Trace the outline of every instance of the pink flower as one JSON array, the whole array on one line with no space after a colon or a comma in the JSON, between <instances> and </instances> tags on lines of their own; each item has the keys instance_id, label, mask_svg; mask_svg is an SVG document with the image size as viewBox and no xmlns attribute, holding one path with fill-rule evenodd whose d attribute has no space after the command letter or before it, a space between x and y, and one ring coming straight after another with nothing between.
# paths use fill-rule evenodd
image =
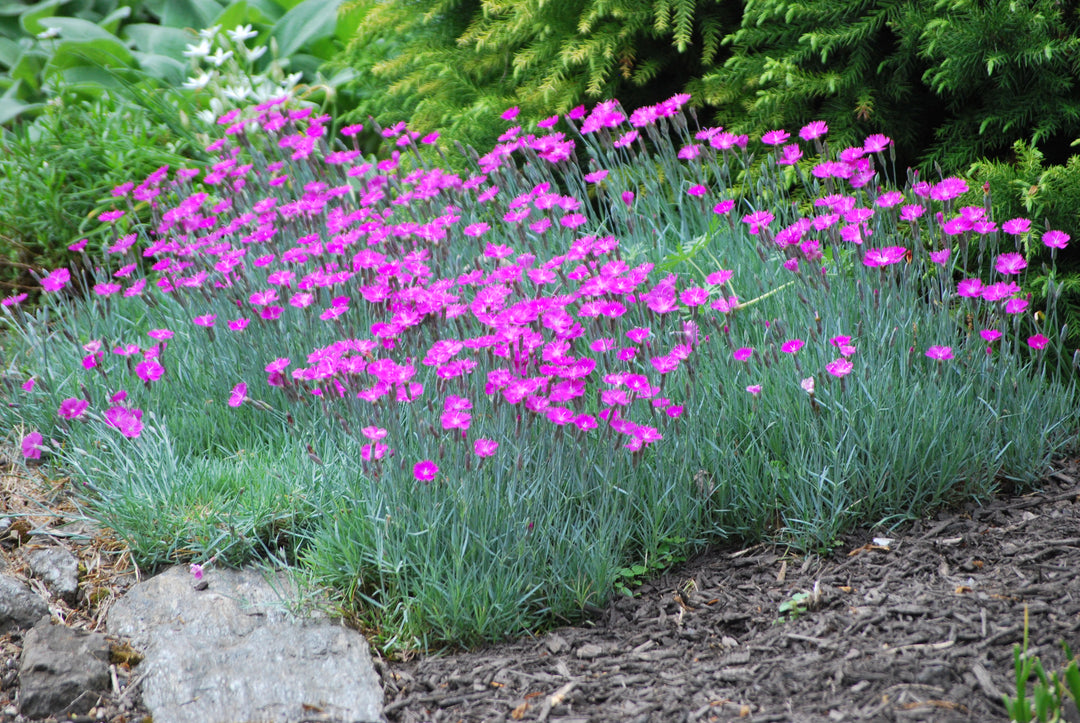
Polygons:
<instances>
[{"instance_id":1,"label":"pink flower","mask_svg":"<svg viewBox=\"0 0 1080 723\"><path fill-rule=\"evenodd\" d=\"M750 385L746 387L746 391L755 396L759 395L763 388L759 383L754 385Z\"/></svg>"},{"instance_id":2,"label":"pink flower","mask_svg":"<svg viewBox=\"0 0 1080 723\"><path fill-rule=\"evenodd\" d=\"M836 377L841 378L849 374L853 368L853 364L845 358L839 358L826 365L826 371L830 374Z\"/></svg>"},{"instance_id":3,"label":"pink flower","mask_svg":"<svg viewBox=\"0 0 1080 723\"><path fill-rule=\"evenodd\" d=\"M515 119L520 113L520 107L515 106L508 109L502 113L500 117L504 120L511 121Z\"/></svg>"},{"instance_id":4,"label":"pink flower","mask_svg":"<svg viewBox=\"0 0 1080 723\"><path fill-rule=\"evenodd\" d=\"M463 233L468 236L473 237L479 237L488 231L490 227L489 224L482 222L478 222L469 225L464 228Z\"/></svg>"},{"instance_id":5,"label":"pink flower","mask_svg":"<svg viewBox=\"0 0 1080 723\"><path fill-rule=\"evenodd\" d=\"M715 205L713 209L714 214L724 215L730 212L735 207L735 201L732 199L727 199Z\"/></svg>"},{"instance_id":6,"label":"pink flower","mask_svg":"<svg viewBox=\"0 0 1080 723\"><path fill-rule=\"evenodd\" d=\"M700 305L707 301L709 293L706 289L699 287L690 287L683 290L680 294L680 300L684 305L692 307Z\"/></svg>"},{"instance_id":7,"label":"pink flower","mask_svg":"<svg viewBox=\"0 0 1080 723\"><path fill-rule=\"evenodd\" d=\"M621 195L621 199L627 207L630 207L633 203L635 196L634 192L630 191L624 191Z\"/></svg>"},{"instance_id":8,"label":"pink flower","mask_svg":"<svg viewBox=\"0 0 1080 723\"><path fill-rule=\"evenodd\" d=\"M28 293L23 293L6 297L0 302L4 307L18 305L28 297Z\"/></svg>"},{"instance_id":9,"label":"pink flower","mask_svg":"<svg viewBox=\"0 0 1080 723\"><path fill-rule=\"evenodd\" d=\"M56 292L63 288L70 280L71 275L69 270L65 268L60 268L54 270L41 280L42 287L48 292Z\"/></svg>"},{"instance_id":10,"label":"pink flower","mask_svg":"<svg viewBox=\"0 0 1080 723\"><path fill-rule=\"evenodd\" d=\"M878 249L868 249L863 260L864 265L871 267L878 267L895 264L903 260L907 252L907 248L900 246L892 246Z\"/></svg>"},{"instance_id":11,"label":"pink flower","mask_svg":"<svg viewBox=\"0 0 1080 723\"><path fill-rule=\"evenodd\" d=\"M650 335L651 331L649 328L637 327L626 332L626 336L632 341L639 344L643 343Z\"/></svg>"},{"instance_id":12,"label":"pink flower","mask_svg":"<svg viewBox=\"0 0 1080 723\"><path fill-rule=\"evenodd\" d=\"M940 361L954 359L953 349L949 346L931 345L924 354L929 358Z\"/></svg>"},{"instance_id":13,"label":"pink flower","mask_svg":"<svg viewBox=\"0 0 1080 723\"><path fill-rule=\"evenodd\" d=\"M204 569L202 565L193 563L190 566L190 573L195 581L198 582L202 580L204 576Z\"/></svg>"},{"instance_id":14,"label":"pink flower","mask_svg":"<svg viewBox=\"0 0 1080 723\"><path fill-rule=\"evenodd\" d=\"M951 249L943 249L942 251L930 252L929 255L931 262L944 266L948 261L951 254Z\"/></svg>"},{"instance_id":15,"label":"pink flower","mask_svg":"<svg viewBox=\"0 0 1080 723\"><path fill-rule=\"evenodd\" d=\"M768 210L759 210L747 215L743 217L742 221L750 226L750 234L757 235L762 227L767 227L775 218Z\"/></svg>"},{"instance_id":16,"label":"pink flower","mask_svg":"<svg viewBox=\"0 0 1080 723\"><path fill-rule=\"evenodd\" d=\"M795 165L803 156L803 150L796 144L789 144L782 147L782 157L778 162L779 165Z\"/></svg>"},{"instance_id":17,"label":"pink flower","mask_svg":"<svg viewBox=\"0 0 1080 723\"><path fill-rule=\"evenodd\" d=\"M58 416L67 419L78 419L85 411L90 404L87 400L76 398L67 398L61 402L57 412Z\"/></svg>"},{"instance_id":18,"label":"pink flower","mask_svg":"<svg viewBox=\"0 0 1080 723\"><path fill-rule=\"evenodd\" d=\"M1046 347L1049 343L1049 339L1045 336L1041 334L1035 334L1027 339L1027 343L1029 347L1036 350L1040 350Z\"/></svg>"},{"instance_id":19,"label":"pink flower","mask_svg":"<svg viewBox=\"0 0 1080 723\"><path fill-rule=\"evenodd\" d=\"M1007 301L1004 308L1005 312L1009 314L1016 314L1023 313L1027 308L1029 304L1028 300L1019 298L1012 298Z\"/></svg>"},{"instance_id":20,"label":"pink flower","mask_svg":"<svg viewBox=\"0 0 1080 723\"><path fill-rule=\"evenodd\" d=\"M865 153L877 153L883 151L890 146L893 142L890 138L881 134L875 134L865 138L863 149Z\"/></svg>"},{"instance_id":21,"label":"pink flower","mask_svg":"<svg viewBox=\"0 0 1080 723\"><path fill-rule=\"evenodd\" d=\"M361 433L368 439L374 441L378 441L386 437L388 432L385 428L381 428L371 425L372 426L367 426L361 429Z\"/></svg>"},{"instance_id":22,"label":"pink flower","mask_svg":"<svg viewBox=\"0 0 1080 723\"><path fill-rule=\"evenodd\" d=\"M1002 337L1002 332L998 330L994 329L986 329L980 331L980 335L986 342L990 343Z\"/></svg>"},{"instance_id":23,"label":"pink flower","mask_svg":"<svg viewBox=\"0 0 1080 723\"><path fill-rule=\"evenodd\" d=\"M781 346L781 351L790 354L795 354L804 346L805 342L799 339L790 339Z\"/></svg>"},{"instance_id":24,"label":"pink flower","mask_svg":"<svg viewBox=\"0 0 1080 723\"><path fill-rule=\"evenodd\" d=\"M814 121L801 128L799 135L802 140L809 141L818 138L824 135L828 132L828 127L824 121Z\"/></svg>"},{"instance_id":25,"label":"pink flower","mask_svg":"<svg viewBox=\"0 0 1080 723\"><path fill-rule=\"evenodd\" d=\"M35 431L28 434L22 439L21 446L21 450L24 458L37 460L41 458L43 438L39 432Z\"/></svg>"},{"instance_id":26,"label":"pink flower","mask_svg":"<svg viewBox=\"0 0 1080 723\"><path fill-rule=\"evenodd\" d=\"M228 328L232 331L242 331L250 324L250 319L246 318L239 318L227 322Z\"/></svg>"},{"instance_id":27,"label":"pink flower","mask_svg":"<svg viewBox=\"0 0 1080 723\"><path fill-rule=\"evenodd\" d=\"M141 421L142 415L142 410L136 409L130 409L119 406L115 406L109 408L105 413L105 418L108 425L118 429L125 437L132 438L137 438L141 433L143 426Z\"/></svg>"},{"instance_id":28,"label":"pink flower","mask_svg":"<svg viewBox=\"0 0 1080 723\"><path fill-rule=\"evenodd\" d=\"M246 398L247 386L243 381L233 387L230 397L228 401L228 406L233 407L238 407L242 405Z\"/></svg>"},{"instance_id":29,"label":"pink flower","mask_svg":"<svg viewBox=\"0 0 1080 723\"><path fill-rule=\"evenodd\" d=\"M813 395L815 391L815 381L813 376L802 379L800 382L800 387L809 394Z\"/></svg>"},{"instance_id":30,"label":"pink flower","mask_svg":"<svg viewBox=\"0 0 1080 723\"><path fill-rule=\"evenodd\" d=\"M705 195L709 192L706 186L699 184L695 184L690 187L687 191L688 195L696 197L700 197Z\"/></svg>"},{"instance_id":31,"label":"pink flower","mask_svg":"<svg viewBox=\"0 0 1080 723\"><path fill-rule=\"evenodd\" d=\"M975 278L969 278L959 282L957 286L957 294L969 298L977 298L981 295L983 287L982 280Z\"/></svg>"},{"instance_id":32,"label":"pink flower","mask_svg":"<svg viewBox=\"0 0 1080 723\"><path fill-rule=\"evenodd\" d=\"M212 327L216 320L216 314L207 314L205 315L198 316L193 319L194 324L205 327Z\"/></svg>"},{"instance_id":33,"label":"pink flower","mask_svg":"<svg viewBox=\"0 0 1080 723\"><path fill-rule=\"evenodd\" d=\"M32 391L36 383L35 378L31 377L21 385L22 390L28 392Z\"/></svg>"},{"instance_id":34,"label":"pink flower","mask_svg":"<svg viewBox=\"0 0 1080 723\"><path fill-rule=\"evenodd\" d=\"M419 481L430 481L434 479L438 469L437 465L432 460L424 460L415 464L413 470L415 479Z\"/></svg>"},{"instance_id":35,"label":"pink flower","mask_svg":"<svg viewBox=\"0 0 1080 723\"><path fill-rule=\"evenodd\" d=\"M161 364L154 360L147 360L136 365L136 374L145 382L150 382L158 380L164 373L165 369Z\"/></svg>"},{"instance_id":36,"label":"pink flower","mask_svg":"<svg viewBox=\"0 0 1080 723\"><path fill-rule=\"evenodd\" d=\"M783 130L772 130L763 134L761 138L761 142L766 145L783 145L790 137L790 133Z\"/></svg>"},{"instance_id":37,"label":"pink flower","mask_svg":"<svg viewBox=\"0 0 1080 723\"><path fill-rule=\"evenodd\" d=\"M706 278L706 282L711 285L721 285L727 282L733 275L733 270L721 270L709 274Z\"/></svg>"},{"instance_id":38,"label":"pink flower","mask_svg":"<svg viewBox=\"0 0 1080 723\"><path fill-rule=\"evenodd\" d=\"M479 457L489 457L494 455L499 445L499 443L493 440L481 438L474 440L474 453Z\"/></svg>"},{"instance_id":39,"label":"pink flower","mask_svg":"<svg viewBox=\"0 0 1080 723\"><path fill-rule=\"evenodd\" d=\"M1048 230L1042 237L1042 242L1048 247L1058 249L1064 249L1070 240L1070 236L1062 231L1058 230Z\"/></svg>"},{"instance_id":40,"label":"pink flower","mask_svg":"<svg viewBox=\"0 0 1080 723\"><path fill-rule=\"evenodd\" d=\"M147 335L156 340L163 341L170 339L174 336L174 332L168 329L152 329L147 332Z\"/></svg>"},{"instance_id":41,"label":"pink flower","mask_svg":"<svg viewBox=\"0 0 1080 723\"><path fill-rule=\"evenodd\" d=\"M733 356L736 361L746 361L751 357L753 353L753 349L748 347L744 347L737 349L733 352Z\"/></svg>"},{"instance_id":42,"label":"pink flower","mask_svg":"<svg viewBox=\"0 0 1080 723\"><path fill-rule=\"evenodd\" d=\"M1004 232L1015 235L1021 235L1030 231L1031 220L1024 218L1015 218L1004 222L1001 227Z\"/></svg>"},{"instance_id":43,"label":"pink flower","mask_svg":"<svg viewBox=\"0 0 1080 723\"><path fill-rule=\"evenodd\" d=\"M125 211L121 210L112 210L100 214L99 219L104 222L111 222L117 220L125 215Z\"/></svg>"},{"instance_id":44,"label":"pink flower","mask_svg":"<svg viewBox=\"0 0 1080 723\"><path fill-rule=\"evenodd\" d=\"M995 262L995 269L1000 273L1004 275L1012 275L1019 274L1028 265L1025 259L1018 253L1013 252L999 255Z\"/></svg>"}]
</instances>

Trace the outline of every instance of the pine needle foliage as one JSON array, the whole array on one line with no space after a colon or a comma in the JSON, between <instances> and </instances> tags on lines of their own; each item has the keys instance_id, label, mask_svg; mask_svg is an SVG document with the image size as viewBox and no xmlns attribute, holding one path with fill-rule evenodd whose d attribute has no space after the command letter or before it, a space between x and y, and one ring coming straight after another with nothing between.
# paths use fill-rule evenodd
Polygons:
<instances>
[{"instance_id":1,"label":"pine needle foliage","mask_svg":"<svg viewBox=\"0 0 1080 723\"><path fill-rule=\"evenodd\" d=\"M1080 93L1076 92L1080 68L1080 21L1075 4L1050 0L804 0L748 0L739 29L723 40L733 51L723 67L705 74L696 88L709 104L740 110L739 121L745 130L795 126L820 118L829 124L833 142L856 143L870 133L886 133L896 140L901 163L960 170L982 156L1001 157L1018 137L1053 147L1080 135Z\"/></svg>"},{"instance_id":2,"label":"pine needle foliage","mask_svg":"<svg viewBox=\"0 0 1080 723\"><path fill-rule=\"evenodd\" d=\"M357 71L356 85L363 99L353 121L371 115L385 124L408 118L411 129L423 133L439 130L447 138L486 148L506 127L498 116L513 105L521 108L521 122L538 120L588 102L617 97L629 108L664 100L723 59L722 38L737 27L742 6L735 0L455 0L355 0L345 10L364 12L364 20L339 62Z\"/></svg>"}]
</instances>

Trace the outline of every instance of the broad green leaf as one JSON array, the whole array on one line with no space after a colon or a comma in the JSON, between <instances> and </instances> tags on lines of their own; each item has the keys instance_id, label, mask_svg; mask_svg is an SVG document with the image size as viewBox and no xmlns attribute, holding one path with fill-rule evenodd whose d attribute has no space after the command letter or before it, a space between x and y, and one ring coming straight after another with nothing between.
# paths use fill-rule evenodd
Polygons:
<instances>
[{"instance_id":1,"label":"broad green leaf","mask_svg":"<svg viewBox=\"0 0 1080 723\"><path fill-rule=\"evenodd\" d=\"M35 112L44 107L44 103L25 103L15 98L3 97L0 100L0 125L3 125L25 114Z\"/></svg>"},{"instance_id":2,"label":"broad green leaf","mask_svg":"<svg viewBox=\"0 0 1080 723\"><path fill-rule=\"evenodd\" d=\"M247 4L244 0L230 3L215 19L213 25L220 25L223 29L230 30L250 22Z\"/></svg>"},{"instance_id":3,"label":"broad green leaf","mask_svg":"<svg viewBox=\"0 0 1080 723\"><path fill-rule=\"evenodd\" d=\"M45 66L49 56L42 52L26 51L21 55L16 63L9 71L9 75L14 79L23 81L28 86L36 91L40 89L40 74Z\"/></svg>"},{"instance_id":4,"label":"broad green leaf","mask_svg":"<svg viewBox=\"0 0 1080 723\"><path fill-rule=\"evenodd\" d=\"M13 67L17 62L24 49L17 42L5 37L0 37L0 64L7 68Z\"/></svg>"},{"instance_id":5,"label":"broad green leaf","mask_svg":"<svg viewBox=\"0 0 1080 723\"><path fill-rule=\"evenodd\" d=\"M135 51L133 55L140 68L149 75L154 78L164 81L172 86L177 86L183 83L186 78L188 68L187 64L168 56L154 53L146 53Z\"/></svg>"},{"instance_id":6,"label":"broad green leaf","mask_svg":"<svg viewBox=\"0 0 1080 723\"><path fill-rule=\"evenodd\" d=\"M100 39L84 42L65 41L58 46L46 69L46 74L78 67L104 67L129 66L133 64L134 59L131 53L124 45L115 39Z\"/></svg>"},{"instance_id":7,"label":"broad green leaf","mask_svg":"<svg viewBox=\"0 0 1080 723\"><path fill-rule=\"evenodd\" d=\"M131 13L131 8L127 6L122 6L112 11L96 24L114 34L118 33L120 27L123 21L130 17Z\"/></svg>"},{"instance_id":8,"label":"broad green leaf","mask_svg":"<svg viewBox=\"0 0 1080 723\"><path fill-rule=\"evenodd\" d=\"M337 20L337 10L343 0L305 0L279 19L271 31L271 36L277 40L280 56L285 57L291 56L302 47L314 40L334 34Z\"/></svg>"},{"instance_id":9,"label":"broad green leaf","mask_svg":"<svg viewBox=\"0 0 1080 723\"><path fill-rule=\"evenodd\" d=\"M179 28L189 28L198 30L210 27L214 24L214 19L221 13L222 5L214 0L169 0L164 5L161 24L168 27Z\"/></svg>"},{"instance_id":10,"label":"broad green leaf","mask_svg":"<svg viewBox=\"0 0 1080 723\"><path fill-rule=\"evenodd\" d=\"M68 0L45 0L27 8L19 16L21 26L26 33L32 35L36 35L46 30L45 26L41 24L41 20L55 15L59 6L63 5Z\"/></svg>"},{"instance_id":11,"label":"broad green leaf","mask_svg":"<svg viewBox=\"0 0 1080 723\"><path fill-rule=\"evenodd\" d=\"M121 40L107 30L89 21L72 17L49 17L42 20L42 25L48 28L55 28L59 33L58 39L62 42L68 42L111 41L121 45Z\"/></svg>"},{"instance_id":12,"label":"broad green leaf","mask_svg":"<svg viewBox=\"0 0 1080 723\"><path fill-rule=\"evenodd\" d=\"M190 33L182 29L146 23L127 24L123 30L124 37L132 42L138 51L166 56L180 61L184 58L183 53L187 45L193 43L194 39Z\"/></svg>"}]
</instances>

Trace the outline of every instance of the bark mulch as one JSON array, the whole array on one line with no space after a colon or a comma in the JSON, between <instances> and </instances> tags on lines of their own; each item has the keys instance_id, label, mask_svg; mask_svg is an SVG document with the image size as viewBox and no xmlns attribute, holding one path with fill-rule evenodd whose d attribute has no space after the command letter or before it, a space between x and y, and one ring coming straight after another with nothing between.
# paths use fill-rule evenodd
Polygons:
<instances>
[{"instance_id":1,"label":"bark mulch","mask_svg":"<svg viewBox=\"0 0 1080 723\"><path fill-rule=\"evenodd\" d=\"M1016 693L1012 646L1022 642L1027 609L1031 653L1040 656L1048 672L1063 666L1062 640L1080 650L1080 462L1062 462L1035 494L1002 498L903 526L880 540L881 531L850 535L829 557L802 556L772 546L711 550L659 579L638 588L634 597L617 599L587 624L475 651L415 658L406 662L378 660L386 692L385 713L391 722L520 720L527 721L1008 721L1001 695ZM805 596L793 620L780 609L798 596ZM1065 720L1080 721L1075 710Z\"/></svg>"}]
</instances>

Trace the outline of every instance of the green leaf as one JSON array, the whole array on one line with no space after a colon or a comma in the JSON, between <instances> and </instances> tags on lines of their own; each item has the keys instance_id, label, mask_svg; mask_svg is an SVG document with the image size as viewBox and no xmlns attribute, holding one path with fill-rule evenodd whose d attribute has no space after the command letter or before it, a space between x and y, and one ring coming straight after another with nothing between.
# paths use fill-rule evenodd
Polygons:
<instances>
[{"instance_id":1,"label":"green leaf","mask_svg":"<svg viewBox=\"0 0 1080 723\"><path fill-rule=\"evenodd\" d=\"M123 34L125 38L133 43L135 48L143 53L163 55L180 61L184 58L183 53L187 45L193 42L192 36L182 29L146 23L137 23L124 26Z\"/></svg>"},{"instance_id":2,"label":"green leaf","mask_svg":"<svg viewBox=\"0 0 1080 723\"><path fill-rule=\"evenodd\" d=\"M20 25L27 34L36 35L46 30L45 26L41 24L41 20L55 15L57 8L68 0L44 0L28 8L19 16Z\"/></svg>"},{"instance_id":3,"label":"green leaf","mask_svg":"<svg viewBox=\"0 0 1080 723\"><path fill-rule=\"evenodd\" d=\"M161 24L168 27L179 28L189 28L197 30L208 28L214 24L214 19L222 12L222 6L213 0L169 0L164 4L161 20Z\"/></svg>"},{"instance_id":4,"label":"green leaf","mask_svg":"<svg viewBox=\"0 0 1080 723\"><path fill-rule=\"evenodd\" d=\"M0 99L0 125L6 124L22 115L40 110L46 106L42 103L25 103L21 101L16 97L20 84L17 82L8 89Z\"/></svg>"},{"instance_id":5,"label":"green leaf","mask_svg":"<svg viewBox=\"0 0 1080 723\"><path fill-rule=\"evenodd\" d=\"M132 53L140 69L152 77L164 81L170 85L175 86L182 84L187 76L188 65L170 56L154 53L145 53L136 51Z\"/></svg>"},{"instance_id":6,"label":"green leaf","mask_svg":"<svg viewBox=\"0 0 1080 723\"><path fill-rule=\"evenodd\" d=\"M65 42L83 42L103 40L112 41L122 45L121 41L114 34L92 22L78 18L70 17L51 17L41 20L42 25L46 28L55 28L59 33L61 44Z\"/></svg>"},{"instance_id":7,"label":"green leaf","mask_svg":"<svg viewBox=\"0 0 1080 723\"><path fill-rule=\"evenodd\" d=\"M8 38L0 37L0 64L7 68L13 67L17 62L24 49L16 42Z\"/></svg>"},{"instance_id":8,"label":"green leaf","mask_svg":"<svg viewBox=\"0 0 1080 723\"><path fill-rule=\"evenodd\" d=\"M100 67L131 66L134 61L133 55L122 43L115 39L110 40L103 38L86 42L67 41L60 43L45 70L46 74L81 67Z\"/></svg>"},{"instance_id":9,"label":"green leaf","mask_svg":"<svg viewBox=\"0 0 1080 723\"><path fill-rule=\"evenodd\" d=\"M284 57L291 56L303 46L315 40L335 34L338 8L343 0L305 0L277 20L270 35L277 40L280 55Z\"/></svg>"},{"instance_id":10,"label":"green leaf","mask_svg":"<svg viewBox=\"0 0 1080 723\"><path fill-rule=\"evenodd\" d=\"M97 23L101 27L114 34L118 32L123 21L130 17L131 13L131 8L127 6L122 6L117 8Z\"/></svg>"},{"instance_id":11,"label":"green leaf","mask_svg":"<svg viewBox=\"0 0 1080 723\"><path fill-rule=\"evenodd\" d=\"M243 0L230 3L214 20L214 25L219 25L226 30L230 30L242 25L250 21L247 3Z\"/></svg>"}]
</instances>

